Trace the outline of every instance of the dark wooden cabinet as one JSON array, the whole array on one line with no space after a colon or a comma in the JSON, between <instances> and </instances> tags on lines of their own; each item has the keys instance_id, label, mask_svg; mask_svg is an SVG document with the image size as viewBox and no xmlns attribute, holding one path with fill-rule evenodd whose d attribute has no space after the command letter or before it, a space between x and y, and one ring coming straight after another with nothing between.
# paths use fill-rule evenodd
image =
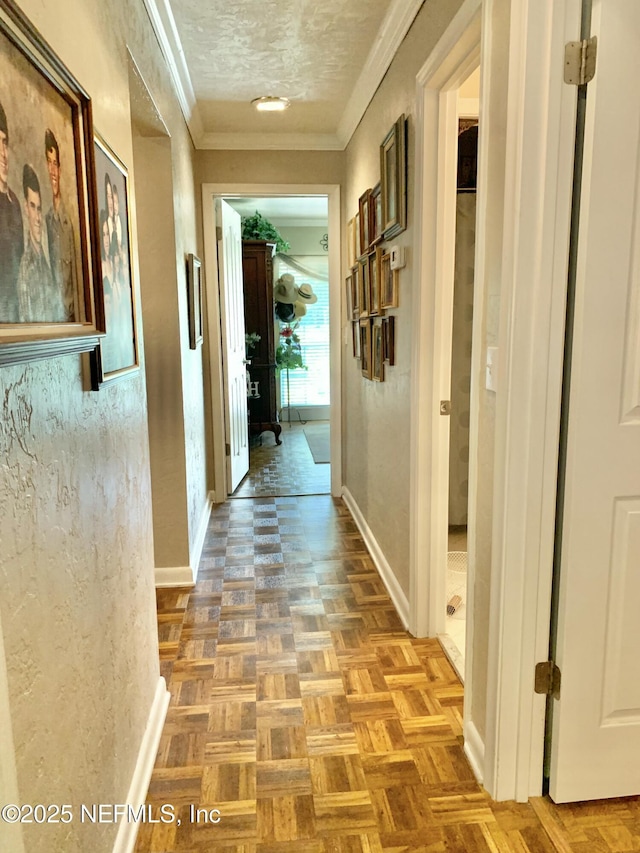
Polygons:
<instances>
[{"instance_id":1,"label":"dark wooden cabinet","mask_svg":"<svg viewBox=\"0 0 640 853\"><path fill-rule=\"evenodd\" d=\"M273 287L273 255L275 251L275 244L264 241L243 240L243 262L245 329L247 334L257 333L261 339L248 354L250 361L248 370L251 383L257 383L258 396L248 396L250 434L259 435L266 431L273 431L277 444L281 444L281 426L278 420L276 389L275 333Z\"/></svg>"}]
</instances>

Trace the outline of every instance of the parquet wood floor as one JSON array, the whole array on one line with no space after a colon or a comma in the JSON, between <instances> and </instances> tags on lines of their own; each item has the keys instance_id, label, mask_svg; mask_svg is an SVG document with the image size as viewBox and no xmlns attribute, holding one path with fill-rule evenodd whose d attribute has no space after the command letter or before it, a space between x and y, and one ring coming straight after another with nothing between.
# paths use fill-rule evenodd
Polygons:
<instances>
[{"instance_id":1,"label":"parquet wood floor","mask_svg":"<svg viewBox=\"0 0 640 853\"><path fill-rule=\"evenodd\" d=\"M137 853L364 853L590 853L640 850L640 798L558 807L541 798L528 804L494 803L476 781L462 750L462 687L437 641L414 639L405 632L344 503L325 495L229 501L213 510L196 588L157 591L161 668L172 696L148 796L157 818L162 804L173 804L180 822L141 825ZM219 811L219 823L193 821L191 807Z\"/></svg>"}]
</instances>

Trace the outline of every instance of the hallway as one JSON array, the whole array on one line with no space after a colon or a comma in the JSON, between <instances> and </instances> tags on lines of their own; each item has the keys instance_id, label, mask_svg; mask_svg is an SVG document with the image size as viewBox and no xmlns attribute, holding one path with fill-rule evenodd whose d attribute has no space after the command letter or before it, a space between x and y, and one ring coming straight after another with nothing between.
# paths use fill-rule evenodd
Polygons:
<instances>
[{"instance_id":1,"label":"hallway","mask_svg":"<svg viewBox=\"0 0 640 853\"><path fill-rule=\"evenodd\" d=\"M536 812L551 814L550 807L492 802L475 779L464 754L461 735L462 688L437 640L414 640L405 632L353 521L342 501L320 496L232 500L213 509L196 588L157 591L161 668L172 696L147 801L155 807L172 803L182 824L142 824L135 850L244 853L295 853L411 851L518 851L522 853L635 849L592 845L593 832L602 841L596 821L583 828L583 844L555 848L541 825ZM219 824L190 823L189 805L221 811ZM628 819L637 822L636 801L620 801Z\"/></svg>"}]
</instances>

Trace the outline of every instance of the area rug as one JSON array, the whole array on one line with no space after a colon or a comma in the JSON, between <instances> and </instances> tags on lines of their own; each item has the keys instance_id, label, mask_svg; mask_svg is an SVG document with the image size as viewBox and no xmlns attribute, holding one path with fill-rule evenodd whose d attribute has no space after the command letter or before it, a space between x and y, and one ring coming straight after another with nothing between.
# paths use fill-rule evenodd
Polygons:
<instances>
[{"instance_id":1,"label":"area rug","mask_svg":"<svg viewBox=\"0 0 640 853\"><path fill-rule=\"evenodd\" d=\"M320 422L322 423L307 424L304 429L305 437L315 464L330 463L330 428L328 422Z\"/></svg>"}]
</instances>

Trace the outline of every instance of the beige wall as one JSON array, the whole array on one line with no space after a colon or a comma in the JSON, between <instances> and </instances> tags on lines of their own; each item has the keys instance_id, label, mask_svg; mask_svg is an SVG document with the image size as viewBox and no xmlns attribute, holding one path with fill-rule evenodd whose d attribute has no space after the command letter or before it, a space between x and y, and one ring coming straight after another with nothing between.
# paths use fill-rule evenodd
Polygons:
<instances>
[{"instance_id":1,"label":"beige wall","mask_svg":"<svg viewBox=\"0 0 640 853\"><path fill-rule=\"evenodd\" d=\"M405 594L409 594L409 470L412 287L415 276L414 186L415 174L415 77L431 50L461 4L461 0L439 0L424 4L347 148L346 182L343 203L344 222L356 214L359 197L367 188L373 188L380 178L379 145L400 114L404 113L408 119L407 148L408 152L407 229L391 242L406 247L407 266L400 271L399 308L389 312L396 316L396 366L385 366L385 382L376 384L361 377L360 362L352 358L350 342L344 349L343 376L344 481L359 506Z\"/></svg>"},{"instance_id":2,"label":"beige wall","mask_svg":"<svg viewBox=\"0 0 640 853\"><path fill-rule=\"evenodd\" d=\"M0 492L0 615L7 661L10 708L21 802L110 803L125 801L159 675L153 581L153 553L145 372L95 393L84 389L81 357L70 356L1 369L0 459L3 465ZM92 97L95 127L130 169L132 210L136 212L126 44L130 48L170 130L175 161L173 177L177 213L182 217L174 257L182 262L185 252L196 250L191 145L155 38L142 4L133 0L65 0L64 5L23 0L26 13ZM108 824L94 826L76 821L69 825L25 826L25 848L34 853L79 853L112 850L116 827ZM190 486L194 468L203 463L202 435L186 438L197 445L187 460L187 489L199 494L190 498L189 515L195 515L192 505L201 500L204 485ZM202 406L195 367L183 407L197 418ZM138 287L137 228L134 214L134 276ZM192 363L183 360L180 371L190 370ZM181 270L177 286L185 284ZM180 328L185 329L181 305Z\"/></svg>"}]
</instances>

